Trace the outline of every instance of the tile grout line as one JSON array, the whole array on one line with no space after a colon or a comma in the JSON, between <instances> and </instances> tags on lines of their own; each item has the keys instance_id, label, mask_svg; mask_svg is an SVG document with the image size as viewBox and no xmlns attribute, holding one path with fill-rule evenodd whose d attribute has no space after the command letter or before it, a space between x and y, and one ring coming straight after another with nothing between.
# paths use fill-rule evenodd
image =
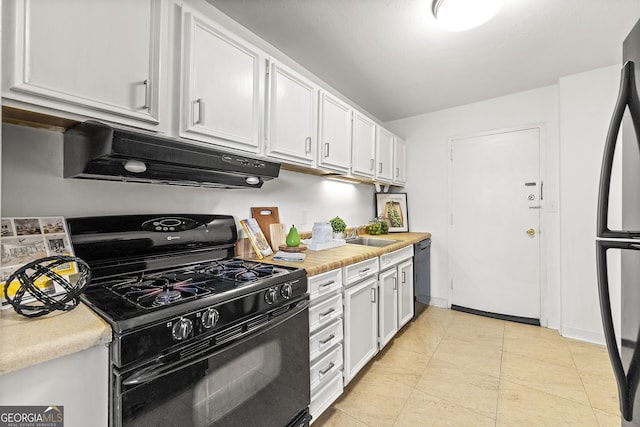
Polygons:
<instances>
[{"instance_id":1,"label":"tile grout line","mask_svg":"<svg viewBox=\"0 0 640 427\"><path fill-rule=\"evenodd\" d=\"M394 420L393 425L395 427L397 424L400 416L407 405L411 397L416 391L421 391L417 389L417 385L431 363L436 352L448 330L452 322L450 321L447 326L434 349L433 353L429 357L429 359L417 382L412 386L412 391L407 398L404 403L402 407ZM407 350L413 353L417 353L411 350Z\"/></svg>"}]
</instances>

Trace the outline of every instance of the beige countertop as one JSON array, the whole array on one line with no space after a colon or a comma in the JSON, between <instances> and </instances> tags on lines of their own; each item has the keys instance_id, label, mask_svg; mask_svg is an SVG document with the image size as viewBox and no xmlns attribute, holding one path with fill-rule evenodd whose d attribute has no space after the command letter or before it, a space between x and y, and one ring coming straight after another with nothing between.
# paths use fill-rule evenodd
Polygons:
<instances>
[{"instance_id":1,"label":"beige countertop","mask_svg":"<svg viewBox=\"0 0 640 427\"><path fill-rule=\"evenodd\" d=\"M109 343L112 337L111 327L89 308L81 302L76 308L68 312L57 311L42 317L32 319L20 315L11 309L0 311L0 375L87 349L97 345ZM309 276L315 275L394 251L431 237L430 233L407 232L375 236L361 236L401 241L382 248L350 244L335 248L318 251L305 250L306 258L304 262L291 262L273 261L271 257L264 258L263 262L304 268Z\"/></svg>"},{"instance_id":2,"label":"beige countertop","mask_svg":"<svg viewBox=\"0 0 640 427\"><path fill-rule=\"evenodd\" d=\"M347 244L339 247L318 251L305 250L306 257L303 262L294 262L274 261L271 256L265 258L259 261L281 265L302 268L306 270L308 276L312 276L371 258L400 249L431 237L431 233L425 232L407 232L403 233L393 233L373 236L365 235L359 237L366 237L396 240L400 240L400 242L381 248L361 245Z\"/></svg>"},{"instance_id":3,"label":"beige countertop","mask_svg":"<svg viewBox=\"0 0 640 427\"><path fill-rule=\"evenodd\" d=\"M110 342L112 338L112 332L110 326L99 316L81 302L77 307L68 312L56 311L38 318L28 318L18 314L12 309L0 311L0 375L87 349L92 347Z\"/></svg>"}]
</instances>

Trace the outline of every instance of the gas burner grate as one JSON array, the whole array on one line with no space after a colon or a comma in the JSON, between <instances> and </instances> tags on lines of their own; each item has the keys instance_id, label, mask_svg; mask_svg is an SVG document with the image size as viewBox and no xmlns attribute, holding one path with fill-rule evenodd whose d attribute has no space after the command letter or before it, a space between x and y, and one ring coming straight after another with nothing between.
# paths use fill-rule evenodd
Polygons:
<instances>
[{"instance_id":1,"label":"gas burner grate","mask_svg":"<svg viewBox=\"0 0 640 427\"><path fill-rule=\"evenodd\" d=\"M277 271L273 265L256 263L240 260L231 260L229 261L215 261L210 263L197 265L193 267L193 271L199 274L210 274L216 277L241 282L246 282L265 277L270 277Z\"/></svg>"},{"instance_id":2,"label":"gas burner grate","mask_svg":"<svg viewBox=\"0 0 640 427\"><path fill-rule=\"evenodd\" d=\"M160 271L133 276L122 277L116 281L104 283L103 286L136 306L148 310L185 302L203 295L223 292L239 286L245 286L266 278L281 274L286 274L287 270L267 264L236 259L210 261L176 269Z\"/></svg>"},{"instance_id":3,"label":"gas burner grate","mask_svg":"<svg viewBox=\"0 0 640 427\"><path fill-rule=\"evenodd\" d=\"M146 309L152 309L161 306L168 305L193 299L201 295L209 293L207 289L201 286L204 283L194 282L190 279L179 281L172 281L169 277L165 277L160 275L150 275L137 278L133 278L113 284L106 287L112 292L141 308Z\"/></svg>"}]
</instances>

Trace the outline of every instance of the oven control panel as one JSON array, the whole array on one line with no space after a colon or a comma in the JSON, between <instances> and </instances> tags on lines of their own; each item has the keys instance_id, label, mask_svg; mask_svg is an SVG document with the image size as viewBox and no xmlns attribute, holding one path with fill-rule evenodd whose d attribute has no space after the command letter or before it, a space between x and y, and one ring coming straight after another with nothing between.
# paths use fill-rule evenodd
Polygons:
<instances>
[{"instance_id":1,"label":"oven control panel","mask_svg":"<svg viewBox=\"0 0 640 427\"><path fill-rule=\"evenodd\" d=\"M180 217L159 217L143 222L142 227L143 231L160 232L166 232L185 231L197 228L200 224L196 221L192 219Z\"/></svg>"}]
</instances>

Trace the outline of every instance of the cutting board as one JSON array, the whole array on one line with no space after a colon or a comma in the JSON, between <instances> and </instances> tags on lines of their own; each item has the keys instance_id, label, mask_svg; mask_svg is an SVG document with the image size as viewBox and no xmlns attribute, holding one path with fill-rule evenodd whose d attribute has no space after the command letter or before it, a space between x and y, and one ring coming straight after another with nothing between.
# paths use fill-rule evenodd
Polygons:
<instances>
[{"instance_id":1,"label":"cutting board","mask_svg":"<svg viewBox=\"0 0 640 427\"><path fill-rule=\"evenodd\" d=\"M274 251L279 249L278 248L283 245L286 245L286 237L288 233L285 224L278 223L276 224L270 224L269 228L270 236L270 240L271 246Z\"/></svg>"},{"instance_id":2,"label":"cutting board","mask_svg":"<svg viewBox=\"0 0 640 427\"><path fill-rule=\"evenodd\" d=\"M279 215L277 207L251 207L251 216L256 219L257 222L264 234L268 242L271 242L270 225L275 223L279 223ZM277 248L277 246L274 248L272 244L273 249Z\"/></svg>"}]
</instances>

